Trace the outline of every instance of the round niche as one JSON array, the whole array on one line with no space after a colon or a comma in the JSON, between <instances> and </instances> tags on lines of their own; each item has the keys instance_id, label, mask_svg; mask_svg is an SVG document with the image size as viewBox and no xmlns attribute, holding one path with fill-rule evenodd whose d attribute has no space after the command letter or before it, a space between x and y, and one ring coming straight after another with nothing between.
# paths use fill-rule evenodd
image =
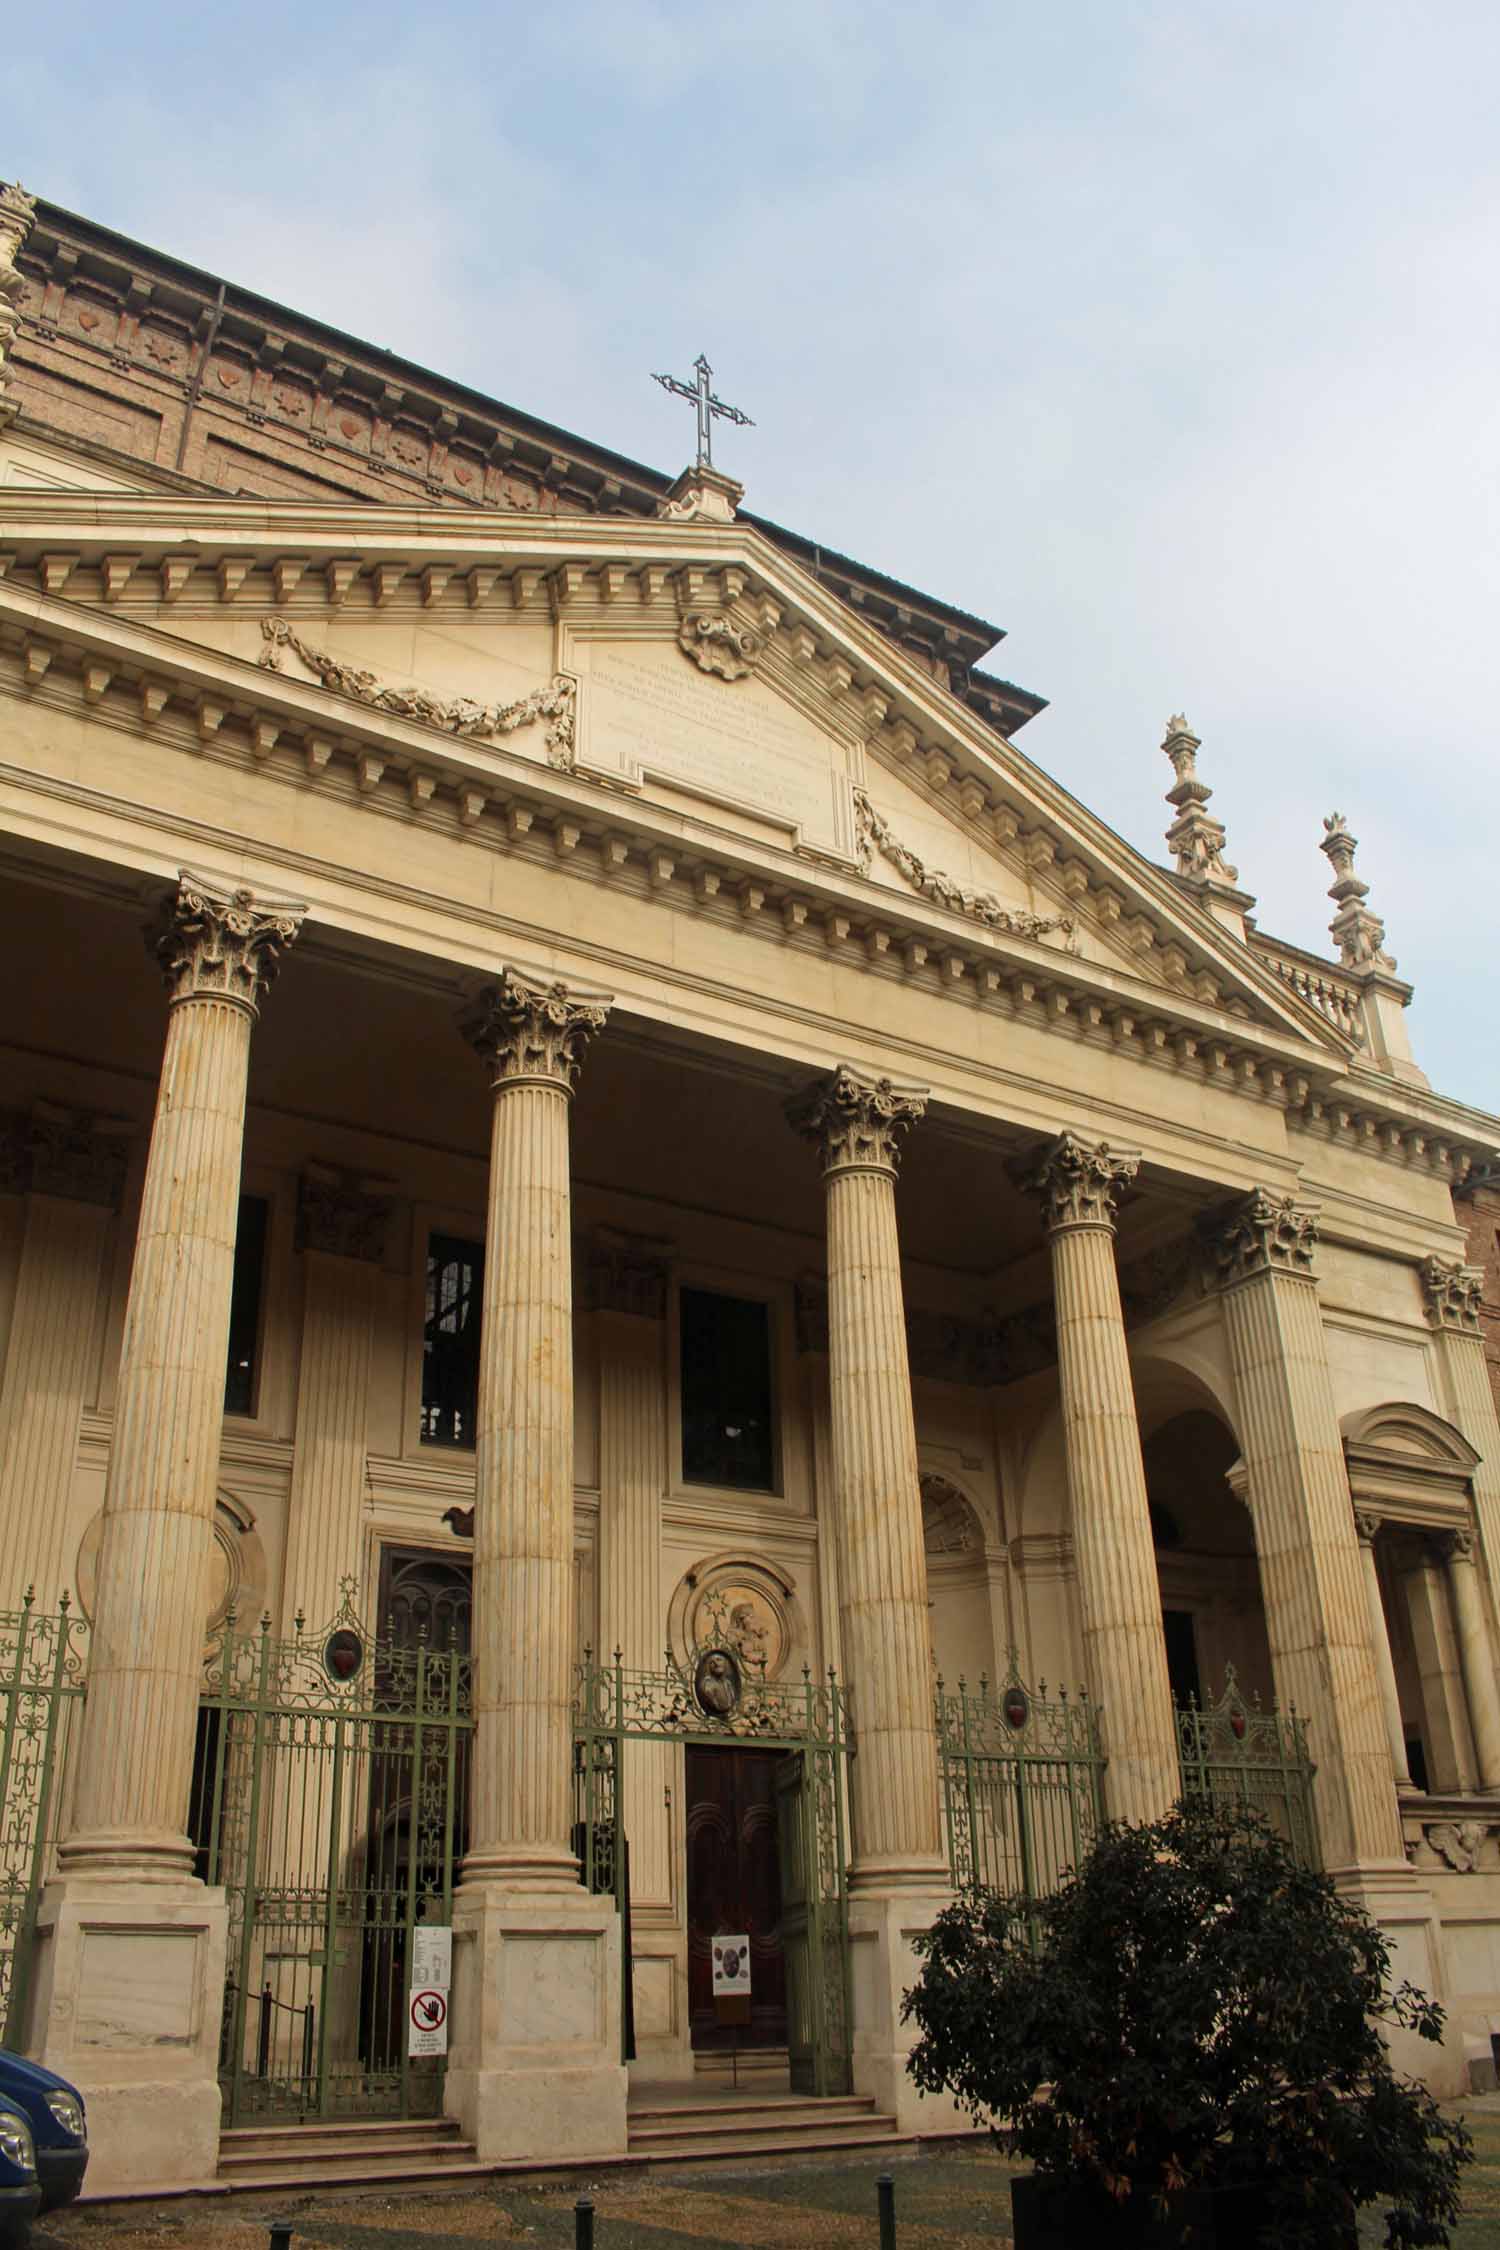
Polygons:
<instances>
[{"instance_id":1,"label":"round niche","mask_svg":"<svg viewBox=\"0 0 1500 2250\"><path fill-rule=\"evenodd\" d=\"M206 1648L212 1646L232 1608L241 1622L255 1622L265 1605L267 1577L265 1556L253 1512L234 1496L221 1490L216 1501L207 1567L204 1632ZM102 1539L103 1511L93 1516L80 1541L76 1570L79 1605L92 1626L95 1611L99 1553Z\"/></svg>"},{"instance_id":2,"label":"round niche","mask_svg":"<svg viewBox=\"0 0 1500 2250\"><path fill-rule=\"evenodd\" d=\"M668 1643L678 1661L694 1661L707 1645L730 1649L746 1682L778 1679L803 1637L794 1584L786 1574L759 1559L739 1553L724 1553L704 1558L683 1575L673 1595L668 1616Z\"/></svg>"}]
</instances>

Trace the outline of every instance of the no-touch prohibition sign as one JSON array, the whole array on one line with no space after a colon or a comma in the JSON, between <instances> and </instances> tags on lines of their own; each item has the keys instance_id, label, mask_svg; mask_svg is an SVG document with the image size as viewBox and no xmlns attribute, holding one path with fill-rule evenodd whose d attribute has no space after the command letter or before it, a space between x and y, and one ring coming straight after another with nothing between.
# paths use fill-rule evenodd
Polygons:
<instances>
[{"instance_id":1,"label":"no-touch prohibition sign","mask_svg":"<svg viewBox=\"0 0 1500 2250\"><path fill-rule=\"evenodd\" d=\"M447 2051L448 1994L433 1987L414 1988L410 1996L408 2056L443 2054Z\"/></svg>"}]
</instances>

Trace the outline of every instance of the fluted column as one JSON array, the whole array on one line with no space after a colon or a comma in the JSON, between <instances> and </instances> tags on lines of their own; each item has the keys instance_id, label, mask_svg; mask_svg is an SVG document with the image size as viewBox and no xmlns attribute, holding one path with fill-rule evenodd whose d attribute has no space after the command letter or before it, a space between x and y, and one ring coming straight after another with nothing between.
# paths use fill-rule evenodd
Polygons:
<instances>
[{"instance_id":1,"label":"fluted column","mask_svg":"<svg viewBox=\"0 0 1500 2250\"><path fill-rule=\"evenodd\" d=\"M391 1206L390 1198L330 1167L310 1166L299 1186L297 1236L304 1276L303 1320L282 1608L284 1627L299 1611L314 1630L336 1614L345 1579L358 1579L361 1562L361 1512L366 1486L369 1392L376 1317Z\"/></svg>"},{"instance_id":2,"label":"fluted column","mask_svg":"<svg viewBox=\"0 0 1500 2250\"><path fill-rule=\"evenodd\" d=\"M926 1108L922 1091L841 1068L792 1105L791 1121L820 1148L826 1185L832 1476L842 1580L842 1634L857 1751L851 1765L852 1891L870 1896L942 1891L949 1880L942 1844L930 1675L926 1569L895 1205L899 1140Z\"/></svg>"},{"instance_id":3,"label":"fluted column","mask_svg":"<svg viewBox=\"0 0 1500 2250\"><path fill-rule=\"evenodd\" d=\"M665 1325L668 1272L664 1245L601 1231L591 1246L590 1269L599 1363L600 1415L599 1615L600 1653L606 1661L617 1648L626 1669L656 1671L661 1667L665 1637L660 1518L667 1483ZM670 1829L666 1801L674 1754L669 1745L633 1743L625 1763L623 1821L631 1852L632 1905L636 1911L671 1907Z\"/></svg>"},{"instance_id":4,"label":"fluted column","mask_svg":"<svg viewBox=\"0 0 1500 2250\"><path fill-rule=\"evenodd\" d=\"M475 1758L471 1815L474 1843L464 1865L464 1884L494 1881L520 1892L574 1890L579 1875L570 1840L573 1551L573 1354L568 1105L585 1045L606 1021L607 1001L508 972L480 1000L465 1029L490 1066L494 1092L477 1420L474 1574Z\"/></svg>"},{"instance_id":5,"label":"fluted column","mask_svg":"<svg viewBox=\"0 0 1500 2250\"><path fill-rule=\"evenodd\" d=\"M1409 1771L1403 1720L1374 1543L1380 1524L1380 1517L1361 1510L1355 1518L1365 1590L1371 1644L1394 1778L1398 1789L1409 1792L1414 1788Z\"/></svg>"},{"instance_id":6,"label":"fluted column","mask_svg":"<svg viewBox=\"0 0 1500 2250\"><path fill-rule=\"evenodd\" d=\"M171 1000L129 1292L106 1488L87 1699L78 1770L75 1829L59 1854L63 1871L177 1877L191 1874L193 1851L186 1832L205 1621L204 1583L218 1470L250 1038L261 997L299 926L303 909L185 873L153 938Z\"/></svg>"},{"instance_id":7,"label":"fluted column","mask_svg":"<svg viewBox=\"0 0 1500 2250\"><path fill-rule=\"evenodd\" d=\"M1440 1543L1446 1559L1450 1599L1480 1788L1488 1792L1500 1789L1500 1697L1477 1566L1475 1534L1467 1528L1447 1534Z\"/></svg>"},{"instance_id":8,"label":"fluted column","mask_svg":"<svg viewBox=\"0 0 1500 2250\"><path fill-rule=\"evenodd\" d=\"M1257 1190L1219 1228L1214 1247L1239 1410L1239 1429L1255 1529L1266 1621L1278 1698L1304 1716L1316 1769L1315 1792L1322 1855L1329 1868L1398 1862L1403 1857L1388 1738L1372 1643L1371 1620L1324 1343L1313 1264L1316 1207Z\"/></svg>"},{"instance_id":9,"label":"fluted column","mask_svg":"<svg viewBox=\"0 0 1500 2250\"><path fill-rule=\"evenodd\" d=\"M1149 1822L1167 1813L1180 1793L1177 1729L1169 1681L1146 1481L1116 1268L1115 1207L1118 1194L1139 1170L1139 1154L1064 1134L1026 1172L1027 1183L1041 1200L1051 1250L1061 1394L1072 1523L1089 1682L1102 1707L1106 1798L1113 1818Z\"/></svg>"},{"instance_id":10,"label":"fluted column","mask_svg":"<svg viewBox=\"0 0 1500 2250\"><path fill-rule=\"evenodd\" d=\"M71 1510L80 1421L88 1387L104 1252L123 1182L129 1127L118 1120L98 1120L47 1106L0 1124L0 1183L27 1195L26 1223L0 1394L0 1522L7 1530L0 1566L0 1608L14 1609L33 1585L39 1611L49 1611L73 1584L77 1529Z\"/></svg>"}]
</instances>

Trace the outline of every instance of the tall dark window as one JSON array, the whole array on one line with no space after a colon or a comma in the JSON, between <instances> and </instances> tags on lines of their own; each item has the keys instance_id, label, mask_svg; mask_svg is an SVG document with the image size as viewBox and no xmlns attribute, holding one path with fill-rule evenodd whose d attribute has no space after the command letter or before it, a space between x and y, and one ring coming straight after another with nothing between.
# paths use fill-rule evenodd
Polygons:
<instances>
[{"instance_id":1,"label":"tall dark window","mask_svg":"<svg viewBox=\"0 0 1500 2250\"><path fill-rule=\"evenodd\" d=\"M762 1300L742 1300L706 1290L683 1288L680 1297L683 1476L684 1481L759 1490L774 1489L770 1309Z\"/></svg>"},{"instance_id":2,"label":"tall dark window","mask_svg":"<svg viewBox=\"0 0 1500 2250\"><path fill-rule=\"evenodd\" d=\"M224 1409L226 1413L249 1415L255 1413L259 1366L264 1269L270 1204L264 1197L246 1195L240 1197L234 1258Z\"/></svg>"},{"instance_id":3,"label":"tall dark window","mask_svg":"<svg viewBox=\"0 0 1500 2250\"><path fill-rule=\"evenodd\" d=\"M470 1447L474 1445L483 1277L483 1245L436 1232L429 1237L426 1276L426 1306L424 1327L421 1437L424 1442Z\"/></svg>"}]
</instances>

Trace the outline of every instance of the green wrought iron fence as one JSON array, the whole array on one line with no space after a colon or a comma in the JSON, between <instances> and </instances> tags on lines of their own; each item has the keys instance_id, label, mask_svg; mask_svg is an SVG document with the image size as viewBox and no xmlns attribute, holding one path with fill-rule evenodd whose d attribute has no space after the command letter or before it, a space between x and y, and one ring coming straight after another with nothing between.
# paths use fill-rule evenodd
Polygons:
<instances>
[{"instance_id":1,"label":"green wrought iron fence","mask_svg":"<svg viewBox=\"0 0 1500 2250\"><path fill-rule=\"evenodd\" d=\"M268 1618L248 1631L229 1618L209 1666L203 1706L208 1782L206 1877L227 1890L230 1951L219 2069L229 2124L261 2116L431 2115L441 2109L442 2063L406 2055L407 1967L416 1926L450 1921L454 1874L462 1856L472 1722L469 1657L458 1649L376 1640L355 1616L347 1587L343 1608L323 1630L274 1639Z\"/></svg>"},{"instance_id":2,"label":"green wrought iron fence","mask_svg":"<svg viewBox=\"0 0 1500 2250\"><path fill-rule=\"evenodd\" d=\"M793 2091L820 2095L850 2092L852 2064L843 1762L850 1748L844 1693L831 1671L821 1683L805 1667L799 1682L768 1682L737 1644L725 1617L710 1604L704 1632L690 1658L679 1660L669 1651L662 1671L644 1672L596 1661L589 1650L578 1668L574 1715L575 1832L585 1876L596 1890L612 1892L623 1918L626 1904L626 1853L619 1848L629 1743L728 1744L782 1752L775 1782L782 1900L781 1936L786 1967L789 2058ZM622 1945L622 2022L629 2020L631 1966L628 1941Z\"/></svg>"},{"instance_id":3,"label":"green wrought iron fence","mask_svg":"<svg viewBox=\"0 0 1500 2250\"><path fill-rule=\"evenodd\" d=\"M938 1681L935 1709L948 1858L955 1887L992 1889L1036 1899L1049 1893L1086 1852L1103 1817L1102 1776L1105 1760L1100 1747L1099 1714L1085 1695L1048 1698L1044 1682L1034 1690L1021 1679L1013 1653L1006 1679L996 1688L983 1679L974 1694L961 1679L955 1693Z\"/></svg>"},{"instance_id":4,"label":"green wrought iron fence","mask_svg":"<svg viewBox=\"0 0 1500 2250\"><path fill-rule=\"evenodd\" d=\"M1228 1666L1222 1695L1203 1709L1192 1703L1178 1712L1179 1753L1183 1796L1245 1803L1257 1810L1305 1867L1320 1865L1313 1795L1315 1767L1308 1752L1305 1721L1294 1713L1263 1709L1256 1698L1247 1699L1239 1687L1233 1666Z\"/></svg>"},{"instance_id":5,"label":"green wrought iron fence","mask_svg":"<svg viewBox=\"0 0 1500 2250\"><path fill-rule=\"evenodd\" d=\"M66 1817L69 1756L76 1740L85 1691L89 1630L86 1618L72 1610L66 1593L54 1612L38 1612L29 1590L20 1611L0 1613L0 1924L0 2018L5 2046L18 2045L23 2035L34 1954L37 1907Z\"/></svg>"}]
</instances>

